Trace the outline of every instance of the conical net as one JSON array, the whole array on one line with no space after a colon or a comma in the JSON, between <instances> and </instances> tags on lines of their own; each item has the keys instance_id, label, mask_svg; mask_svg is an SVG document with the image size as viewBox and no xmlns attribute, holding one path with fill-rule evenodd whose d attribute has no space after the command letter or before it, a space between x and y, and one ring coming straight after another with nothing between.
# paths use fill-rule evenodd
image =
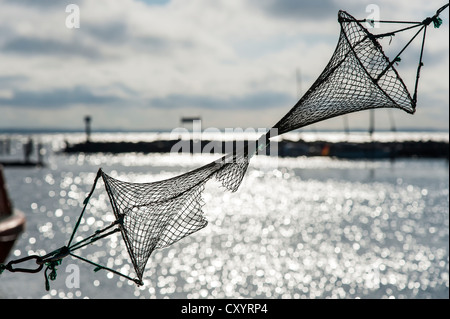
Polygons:
<instances>
[{"instance_id":1,"label":"conical net","mask_svg":"<svg viewBox=\"0 0 450 319\"><path fill-rule=\"evenodd\" d=\"M201 194L207 181L214 176L229 190L236 191L241 183L254 150L244 148L202 167L174 178L152 183L132 183L120 181L102 172L103 179L116 218L121 221L121 231L138 277L141 279L148 259L154 250L166 247L206 226L207 222L202 210L202 201ZM341 31L337 47L328 65L313 85L294 107L273 127L278 130L274 135L271 129L271 137L320 121L348 113L374 108L399 108L413 114L416 105L394 67L393 63L387 58L377 40L362 25L346 12L340 11L339 16ZM259 150L269 145L269 135L265 134L256 145Z\"/></svg>"},{"instance_id":2,"label":"conical net","mask_svg":"<svg viewBox=\"0 0 450 319\"><path fill-rule=\"evenodd\" d=\"M141 281L148 258L154 250L166 247L191 234L201 229L208 224L202 210L203 204L201 194L207 181L214 176L221 182L224 187L233 192L237 190L245 174L249 161L245 151L232 155L228 155L218 160L200 168L170 179L151 183L132 183L120 181L102 172L102 177L116 218L121 221L120 229L137 275Z\"/></svg>"},{"instance_id":3,"label":"conical net","mask_svg":"<svg viewBox=\"0 0 450 319\"><path fill-rule=\"evenodd\" d=\"M320 121L348 113L375 108L399 108L413 114L415 110L415 104L393 64L384 53L381 46L373 35L348 13L340 11L338 17L341 27L340 37L334 53L327 66L312 86L298 102L275 126L281 134Z\"/></svg>"}]
</instances>

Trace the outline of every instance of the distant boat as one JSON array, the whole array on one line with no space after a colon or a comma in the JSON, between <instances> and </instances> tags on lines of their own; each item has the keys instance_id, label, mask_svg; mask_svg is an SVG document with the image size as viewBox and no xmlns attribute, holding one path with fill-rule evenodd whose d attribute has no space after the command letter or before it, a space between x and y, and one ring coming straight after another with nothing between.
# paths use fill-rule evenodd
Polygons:
<instances>
[{"instance_id":1,"label":"distant boat","mask_svg":"<svg viewBox=\"0 0 450 319\"><path fill-rule=\"evenodd\" d=\"M17 239L24 229L26 220L24 214L20 211L13 208L8 195L5 180L3 174L3 169L0 165L0 263L4 262L8 256L13 246Z\"/></svg>"},{"instance_id":2,"label":"distant boat","mask_svg":"<svg viewBox=\"0 0 450 319\"><path fill-rule=\"evenodd\" d=\"M37 144L37 160L32 160L31 157L34 147L33 141L30 137L27 143L23 144L24 152L24 159L0 159L0 165L6 167L43 167L45 166L42 155L42 144L40 143ZM10 143L8 140L8 148L10 147L9 144ZM9 151L6 152L9 153Z\"/></svg>"}]
</instances>

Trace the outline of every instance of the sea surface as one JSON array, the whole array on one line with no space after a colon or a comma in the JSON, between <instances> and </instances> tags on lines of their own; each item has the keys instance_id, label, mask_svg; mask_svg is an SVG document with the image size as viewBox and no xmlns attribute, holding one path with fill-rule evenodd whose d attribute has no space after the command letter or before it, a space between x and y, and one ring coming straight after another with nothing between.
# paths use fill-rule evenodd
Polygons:
<instances>
[{"instance_id":1,"label":"sea surface","mask_svg":"<svg viewBox=\"0 0 450 319\"><path fill-rule=\"evenodd\" d=\"M257 156L252 160L242 184L237 192L229 193L214 180L207 182L203 197L203 210L209 223L205 228L164 249L154 251L147 264L143 286L104 270L94 271L95 266L68 256L58 268L56 280L50 282L50 291L45 290L43 271L37 274L13 273L5 271L0 277L0 298L303 298L307 299L330 298L344 299L349 298L449 298L449 164L447 159L342 160L319 157L284 158ZM68 155L59 152L66 141L73 142L84 140L81 133L56 134L33 134L32 138L43 145L42 155L47 166L40 168L4 168L8 189L15 208L26 214L27 226L11 252L10 260L34 254L43 255L65 245L81 212L83 202L91 187L99 167L112 177L131 182L148 182L169 178L199 167L220 157L212 154L195 155L173 154ZM120 234L116 234L78 251L79 255L134 277L133 268ZM99 181L75 239L85 237L106 226L114 219L103 183ZM118 140L149 140L161 138L161 134L137 133L93 134L93 139ZM24 134L3 135L0 139L11 138L9 154L0 154L0 159L22 158L22 145L29 137ZM448 134L417 134L417 139L448 139ZM347 138L342 136L327 133L329 139ZM363 134L352 138L368 138ZM319 138L310 133L309 139ZM379 139L390 139L380 135Z\"/></svg>"}]
</instances>

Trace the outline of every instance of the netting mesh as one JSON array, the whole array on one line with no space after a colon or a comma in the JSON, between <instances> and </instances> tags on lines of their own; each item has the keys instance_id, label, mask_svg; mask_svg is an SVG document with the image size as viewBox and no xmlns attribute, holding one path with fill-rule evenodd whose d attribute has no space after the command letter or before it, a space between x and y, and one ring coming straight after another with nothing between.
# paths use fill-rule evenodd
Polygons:
<instances>
[{"instance_id":1,"label":"netting mesh","mask_svg":"<svg viewBox=\"0 0 450 319\"><path fill-rule=\"evenodd\" d=\"M173 178L153 183L133 183L125 182L115 179L103 172L102 177L116 218L121 221L121 231L138 278L142 280L142 276L148 259L154 250L166 247L191 234L201 229L207 225L207 221L202 211L203 202L201 196L205 183L211 178L215 176L228 190L233 191L237 190L245 174L250 159L243 150L236 154L228 155L203 167Z\"/></svg>"},{"instance_id":2,"label":"netting mesh","mask_svg":"<svg viewBox=\"0 0 450 319\"><path fill-rule=\"evenodd\" d=\"M374 108L399 108L413 114L415 105L404 83L391 62L384 53L381 46L373 35L366 30L359 22L346 12L339 11L339 20L341 27L340 37L334 54L322 73L312 86L298 102L275 126L281 134L320 121L348 113Z\"/></svg>"},{"instance_id":3,"label":"netting mesh","mask_svg":"<svg viewBox=\"0 0 450 319\"><path fill-rule=\"evenodd\" d=\"M192 171L170 179L151 183L132 183L120 181L102 172L103 180L117 219L121 221L121 231L138 277L141 279L148 259L154 250L166 247L206 226L207 221L203 214L201 194L207 181L214 176L230 191L236 191L241 183L254 150L244 149L227 155L218 160ZM415 106L403 82L375 38L358 22L346 12L340 11L339 16L341 31L337 47L328 65L313 85L294 107L274 126L280 134L320 121L340 115L372 108L395 107L413 114ZM269 140L267 136L259 139L258 150L268 145Z\"/></svg>"}]
</instances>

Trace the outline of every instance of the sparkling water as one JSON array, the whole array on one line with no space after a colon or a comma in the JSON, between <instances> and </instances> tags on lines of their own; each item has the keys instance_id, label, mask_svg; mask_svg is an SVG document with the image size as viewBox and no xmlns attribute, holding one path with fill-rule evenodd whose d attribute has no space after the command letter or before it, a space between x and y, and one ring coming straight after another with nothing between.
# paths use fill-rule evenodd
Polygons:
<instances>
[{"instance_id":1,"label":"sparkling water","mask_svg":"<svg viewBox=\"0 0 450 319\"><path fill-rule=\"evenodd\" d=\"M449 298L449 192L448 161L416 159L360 161L339 160L320 157L279 158L255 157L252 161L241 186L236 193L229 193L213 179L206 184L203 209L209 222L207 227L165 249L154 251L147 264L143 286L138 287L133 282L104 270L94 272L94 266L68 256L58 268L56 281L50 281L51 291L45 291L44 274L4 273L0 276L0 298L402 298ZM66 244L81 211L83 201L91 187L99 167L113 177L130 182L150 182L171 177L208 163L219 157L214 155L134 154L106 155L66 155L57 152L67 137L77 139L82 135L41 135L47 166L43 168L5 168L4 172L14 207L24 212L27 219L26 229L12 250L10 260L34 254L43 255ZM133 268L120 234L116 234L78 251L79 255L134 277ZM103 183L99 181L75 240L89 235L113 222L113 217ZM74 280L75 268L80 276Z\"/></svg>"}]
</instances>

